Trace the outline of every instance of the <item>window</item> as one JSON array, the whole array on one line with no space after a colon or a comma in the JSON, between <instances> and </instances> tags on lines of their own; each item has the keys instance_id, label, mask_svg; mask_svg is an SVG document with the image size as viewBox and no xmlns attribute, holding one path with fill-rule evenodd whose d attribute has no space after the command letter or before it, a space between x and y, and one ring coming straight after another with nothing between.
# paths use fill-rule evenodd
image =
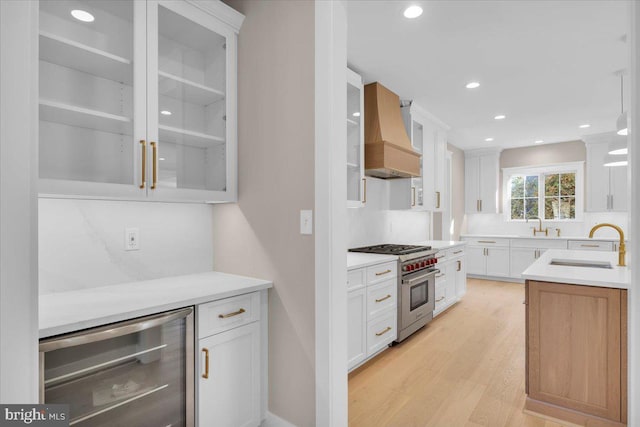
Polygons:
<instances>
[{"instance_id":1,"label":"window","mask_svg":"<svg viewBox=\"0 0 640 427\"><path fill-rule=\"evenodd\" d=\"M539 217L545 220L580 220L582 215L582 192L583 162L572 163L534 168L511 168L503 170L505 202L504 211L508 220L522 220Z\"/></svg>"}]
</instances>

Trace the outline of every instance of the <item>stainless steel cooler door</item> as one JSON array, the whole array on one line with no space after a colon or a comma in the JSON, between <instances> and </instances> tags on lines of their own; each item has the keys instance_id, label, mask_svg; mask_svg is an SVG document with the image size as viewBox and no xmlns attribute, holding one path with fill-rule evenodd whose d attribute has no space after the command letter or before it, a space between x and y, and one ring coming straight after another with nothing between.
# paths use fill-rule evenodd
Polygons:
<instances>
[{"instance_id":1,"label":"stainless steel cooler door","mask_svg":"<svg viewBox=\"0 0 640 427\"><path fill-rule=\"evenodd\" d=\"M43 340L40 343L41 382L40 387L41 402L66 404L70 406L71 425L86 426L134 426L138 427L155 426L194 426L193 343L193 308L186 308Z\"/></svg>"}]
</instances>

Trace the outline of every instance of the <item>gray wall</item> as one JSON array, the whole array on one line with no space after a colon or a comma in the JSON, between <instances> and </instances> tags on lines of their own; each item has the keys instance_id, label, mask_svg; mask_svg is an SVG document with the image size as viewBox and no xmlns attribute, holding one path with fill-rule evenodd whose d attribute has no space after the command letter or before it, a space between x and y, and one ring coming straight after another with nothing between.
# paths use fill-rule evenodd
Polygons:
<instances>
[{"instance_id":1,"label":"gray wall","mask_svg":"<svg viewBox=\"0 0 640 427\"><path fill-rule=\"evenodd\" d=\"M299 210L314 208L314 145L315 141L314 48L315 14L313 1L269 1L229 0L228 4L246 16L239 37L238 77L239 199L237 204L215 206L213 212L214 270L274 280L274 287L269 293L269 411L298 426L313 426L315 422L315 306L314 236L299 235Z\"/></svg>"},{"instance_id":2,"label":"gray wall","mask_svg":"<svg viewBox=\"0 0 640 427\"><path fill-rule=\"evenodd\" d=\"M451 218L454 223L453 232L451 236L451 240L459 240L461 232L464 232L463 227L466 227L465 220L465 197L464 199L465 190L464 186L465 168L465 164L464 151L449 143L446 149L452 153L451 172Z\"/></svg>"}]
</instances>

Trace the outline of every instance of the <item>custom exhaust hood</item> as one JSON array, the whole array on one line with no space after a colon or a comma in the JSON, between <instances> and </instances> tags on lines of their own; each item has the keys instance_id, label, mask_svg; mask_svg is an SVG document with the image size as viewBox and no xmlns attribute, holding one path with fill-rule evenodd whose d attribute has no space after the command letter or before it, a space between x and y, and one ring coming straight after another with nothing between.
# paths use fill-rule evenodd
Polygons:
<instances>
[{"instance_id":1,"label":"custom exhaust hood","mask_svg":"<svg viewBox=\"0 0 640 427\"><path fill-rule=\"evenodd\" d=\"M414 151L404 125L400 108L400 99L397 95L379 83L375 82L364 86L365 147L365 174L382 179L420 177L420 160L421 154Z\"/></svg>"}]
</instances>

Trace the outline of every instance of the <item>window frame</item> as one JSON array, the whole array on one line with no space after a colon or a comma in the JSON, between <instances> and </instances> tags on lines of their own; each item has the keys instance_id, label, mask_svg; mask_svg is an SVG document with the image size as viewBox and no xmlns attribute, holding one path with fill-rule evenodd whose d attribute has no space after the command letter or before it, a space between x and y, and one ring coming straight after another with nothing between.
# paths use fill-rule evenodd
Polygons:
<instances>
[{"instance_id":1,"label":"window frame","mask_svg":"<svg viewBox=\"0 0 640 427\"><path fill-rule=\"evenodd\" d=\"M584 161L544 165L506 168L502 168L502 189L503 199L502 203L503 213L505 220L511 222L526 222L526 219L511 219L511 193L509 184L512 176L517 175L527 176L537 175L539 178L538 189L538 215L543 221L554 222L582 222L584 217ZM563 173L575 173L575 218L557 219L544 219L545 196L543 175L547 174L561 174Z\"/></svg>"}]
</instances>

